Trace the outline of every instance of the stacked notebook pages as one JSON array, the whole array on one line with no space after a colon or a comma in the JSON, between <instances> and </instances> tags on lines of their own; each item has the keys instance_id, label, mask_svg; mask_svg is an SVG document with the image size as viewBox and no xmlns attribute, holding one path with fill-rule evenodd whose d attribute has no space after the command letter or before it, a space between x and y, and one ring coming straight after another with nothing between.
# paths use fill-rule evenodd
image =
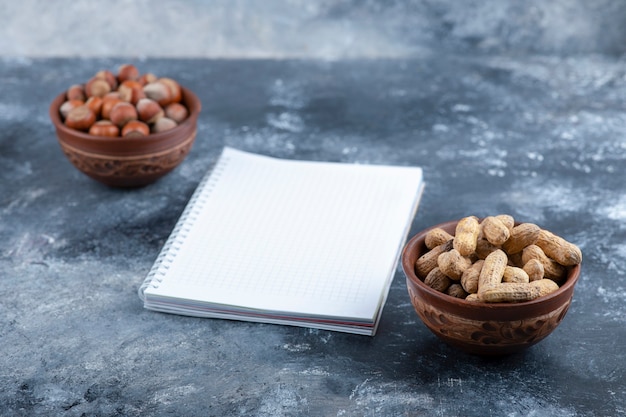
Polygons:
<instances>
[{"instance_id":1,"label":"stacked notebook pages","mask_svg":"<svg viewBox=\"0 0 626 417\"><path fill-rule=\"evenodd\" d=\"M402 248L418 206L423 187L422 170L416 167L408 167L287 160L253 154L226 147L213 168L200 183L138 292L146 309L184 315L300 326L371 335L375 334Z\"/></svg>"}]
</instances>

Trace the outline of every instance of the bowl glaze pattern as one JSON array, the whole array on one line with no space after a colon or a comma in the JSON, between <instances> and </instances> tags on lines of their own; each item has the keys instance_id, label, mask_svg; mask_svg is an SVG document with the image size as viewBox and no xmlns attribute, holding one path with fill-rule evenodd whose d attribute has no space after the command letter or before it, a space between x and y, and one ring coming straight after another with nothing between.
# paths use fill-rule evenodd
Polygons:
<instances>
[{"instance_id":1,"label":"bowl glaze pattern","mask_svg":"<svg viewBox=\"0 0 626 417\"><path fill-rule=\"evenodd\" d=\"M575 286L580 274L580 265L569 268L567 279L556 292L532 301L516 303L477 303L455 298L426 286L416 275L414 269L415 262L427 249L424 242L425 234L434 227L440 227L453 234L457 220L437 225L418 233L408 241L402 253L402 266L406 277L407 287L411 302L417 314L429 330L442 340L469 353L483 355L503 355L517 352L533 345L544 339L561 323L569 309Z\"/></svg>"}]
</instances>

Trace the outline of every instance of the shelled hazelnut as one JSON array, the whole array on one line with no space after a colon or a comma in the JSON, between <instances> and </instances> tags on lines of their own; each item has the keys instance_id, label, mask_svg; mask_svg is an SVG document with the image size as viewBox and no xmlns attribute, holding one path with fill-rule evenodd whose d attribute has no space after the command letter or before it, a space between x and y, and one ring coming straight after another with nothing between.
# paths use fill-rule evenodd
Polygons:
<instances>
[{"instance_id":1,"label":"shelled hazelnut","mask_svg":"<svg viewBox=\"0 0 626 417\"><path fill-rule=\"evenodd\" d=\"M93 97L89 97L85 103L85 105L91 109L94 113L96 115L96 119L100 117L103 100L102 97L96 96L91 96Z\"/></svg>"},{"instance_id":2,"label":"shelled hazelnut","mask_svg":"<svg viewBox=\"0 0 626 417\"><path fill-rule=\"evenodd\" d=\"M147 97L157 102L159 105L164 106L172 102L172 93L169 87L165 83L158 81L150 83L143 87L144 92Z\"/></svg>"},{"instance_id":3,"label":"shelled hazelnut","mask_svg":"<svg viewBox=\"0 0 626 417\"><path fill-rule=\"evenodd\" d=\"M130 64L122 64L118 69L117 79L121 83L127 80L137 80L140 75L138 69L134 65Z\"/></svg>"},{"instance_id":4,"label":"shelled hazelnut","mask_svg":"<svg viewBox=\"0 0 626 417\"><path fill-rule=\"evenodd\" d=\"M125 124L122 130L122 137L136 137L147 136L150 134L150 130L149 126L145 123L136 119Z\"/></svg>"},{"instance_id":5,"label":"shelled hazelnut","mask_svg":"<svg viewBox=\"0 0 626 417\"><path fill-rule=\"evenodd\" d=\"M81 106L85 104L83 100L77 99L69 99L63 103L62 104L59 110L63 118L65 119L70 111L75 108Z\"/></svg>"},{"instance_id":6,"label":"shelled hazelnut","mask_svg":"<svg viewBox=\"0 0 626 417\"><path fill-rule=\"evenodd\" d=\"M99 120L94 123L90 128L88 133L91 135L97 136L116 137L120 135L120 131L118 127L108 120Z\"/></svg>"},{"instance_id":7,"label":"shelled hazelnut","mask_svg":"<svg viewBox=\"0 0 626 417\"><path fill-rule=\"evenodd\" d=\"M182 123L181 122L188 117L188 112L187 108L183 105L179 103L171 103L165 107L165 116L173 120L178 123Z\"/></svg>"},{"instance_id":8,"label":"shelled hazelnut","mask_svg":"<svg viewBox=\"0 0 626 417\"><path fill-rule=\"evenodd\" d=\"M143 74L139 77L138 82L142 84L142 86L144 86L149 83L154 82L157 80L157 76L155 74L151 73L146 73L144 74Z\"/></svg>"},{"instance_id":9,"label":"shelled hazelnut","mask_svg":"<svg viewBox=\"0 0 626 417\"><path fill-rule=\"evenodd\" d=\"M152 132L157 133L163 132L174 128L177 126L177 123L173 120L166 117L160 117L152 126Z\"/></svg>"},{"instance_id":10,"label":"shelled hazelnut","mask_svg":"<svg viewBox=\"0 0 626 417\"><path fill-rule=\"evenodd\" d=\"M132 104L127 102L122 101L113 106L110 112L110 118L111 122L121 128L127 123L133 120L137 120L138 116L136 108Z\"/></svg>"},{"instance_id":11,"label":"shelled hazelnut","mask_svg":"<svg viewBox=\"0 0 626 417\"><path fill-rule=\"evenodd\" d=\"M161 77L158 81L166 85L170 90L170 103L176 102L180 102L182 99L182 92L178 83L174 80L166 77Z\"/></svg>"},{"instance_id":12,"label":"shelled hazelnut","mask_svg":"<svg viewBox=\"0 0 626 417\"><path fill-rule=\"evenodd\" d=\"M87 97L98 96L99 98L103 96L111 91L111 87L107 81L103 79L92 77L85 85L85 92Z\"/></svg>"},{"instance_id":13,"label":"shelled hazelnut","mask_svg":"<svg viewBox=\"0 0 626 417\"><path fill-rule=\"evenodd\" d=\"M58 109L66 126L97 136L118 137L129 137L146 136L175 128L189 116L189 110L182 102L182 89L175 79L167 77L161 77L149 72L142 74L133 64L123 64L118 67L117 73L104 69L97 72L83 84L73 84L66 91L66 100Z\"/></svg>"},{"instance_id":14,"label":"shelled hazelnut","mask_svg":"<svg viewBox=\"0 0 626 417\"><path fill-rule=\"evenodd\" d=\"M110 119L110 111L117 103L122 102L121 98L119 97L119 93L115 92L111 92L104 96L101 109L101 117L104 119Z\"/></svg>"},{"instance_id":15,"label":"shelled hazelnut","mask_svg":"<svg viewBox=\"0 0 626 417\"><path fill-rule=\"evenodd\" d=\"M71 110L68 114L66 118L65 122L68 127L82 131L88 131L91 126L95 123L96 119L95 113L86 105L81 105Z\"/></svg>"},{"instance_id":16,"label":"shelled hazelnut","mask_svg":"<svg viewBox=\"0 0 626 417\"><path fill-rule=\"evenodd\" d=\"M111 91L117 90L118 86L118 82L116 77L111 71L107 70L100 70L102 71L98 71L95 75L94 78L103 79L110 85Z\"/></svg>"},{"instance_id":17,"label":"shelled hazelnut","mask_svg":"<svg viewBox=\"0 0 626 417\"><path fill-rule=\"evenodd\" d=\"M121 100L135 104L141 99L146 97L145 93L144 93L142 84L135 80L127 80L122 82L117 90L119 94Z\"/></svg>"},{"instance_id":18,"label":"shelled hazelnut","mask_svg":"<svg viewBox=\"0 0 626 417\"><path fill-rule=\"evenodd\" d=\"M76 100L85 101L86 99L85 91L83 86L79 84L75 84L71 86L67 89L66 95L68 100Z\"/></svg>"},{"instance_id":19,"label":"shelled hazelnut","mask_svg":"<svg viewBox=\"0 0 626 417\"><path fill-rule=\"evenodd\" d=\"M140 120L145 122L149 124L153 124L160 118L164 116L164 110L158 103L151 99L147 98L142 98L137 102L136 107L138 112L138 116Z\"/></svg>"}]
</instances>

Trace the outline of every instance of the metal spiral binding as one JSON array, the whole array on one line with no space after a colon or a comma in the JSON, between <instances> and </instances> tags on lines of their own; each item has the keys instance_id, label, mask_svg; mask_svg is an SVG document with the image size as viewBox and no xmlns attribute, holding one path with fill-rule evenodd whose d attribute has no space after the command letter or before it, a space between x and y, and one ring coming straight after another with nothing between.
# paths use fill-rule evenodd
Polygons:
<instances>
[{"instance_id":1,"label":"metal spiral binding","mask_svg":"<svg viewBox=\"0 0 626 417\"><path fill-rule=\"evenodd\" d=\"M144 291L149 288L158 288L158 287L174 259L182 243L193 226L197 218L199 211L212 192L219 180L228 162L229 158L222 155L212 171L204 177L193 194L170 235L166 241L144 281L138 290L138 294L141 300L145 301Z\"/></svg>"}]
</instances>

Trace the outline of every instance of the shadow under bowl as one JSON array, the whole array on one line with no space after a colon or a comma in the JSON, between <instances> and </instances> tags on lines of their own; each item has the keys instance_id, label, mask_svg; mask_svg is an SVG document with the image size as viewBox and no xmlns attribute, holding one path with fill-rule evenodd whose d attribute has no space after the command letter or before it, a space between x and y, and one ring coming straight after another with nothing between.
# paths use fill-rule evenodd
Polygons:
<instances>
[{"instance_id":1,"label":"shadow under bowl","mask_svg":"<svg viewBox=\"0 0 626 417\"><path fill-rule=\"evenodd\" d=\"M59 94L52 102L49 108L49 116L56 130L57 138L63 152L70 162L82 173L106 185L114 187L141 187L156 181L170 172L182 162L188 154L195 140L197 129L197 121L201 108L201 103L197 96L187 88L181 87L183 95L182 102L189 111L188 117L173 129L158 133L152 133L148 136L131 138L94 136L65 126L58 109L65 100L65 93Z\"/></svg>"},{"instance_id":2,"label":"shadow under bowl","mask_svg":"<svg viewBox=\"0 0 626 417\"><path fill-rule=\"evenodd\" d=\"M429 230L439 227L453 235L458 221L449 221L421 231L410 239L403 250L401 259L411 302L417 314L428 329L443 341L468 353L491 356L512 354L538 343L550 334L563 320L569 308L580 273L580 264L568 268L566 279L557 291L550 294L531 301L515 303L494 303L472 302L450 296L429 287L416 275L414 266L417 259L429 250L425 247L425 237Z\"/></svg>"}]
</instances>

